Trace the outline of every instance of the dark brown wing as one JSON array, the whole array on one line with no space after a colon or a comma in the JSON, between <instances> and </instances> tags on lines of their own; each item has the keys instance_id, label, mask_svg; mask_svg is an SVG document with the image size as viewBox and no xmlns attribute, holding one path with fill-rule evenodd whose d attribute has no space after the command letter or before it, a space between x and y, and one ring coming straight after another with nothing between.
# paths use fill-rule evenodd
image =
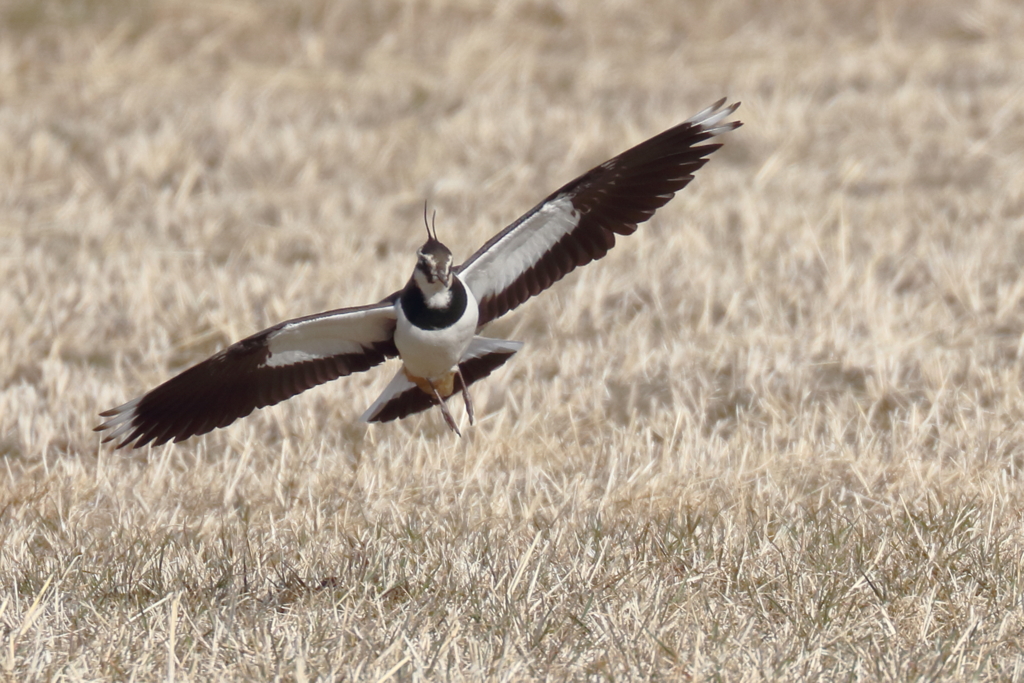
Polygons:
<instances>
[{"instance_id":1,"label":"dark brown wing","mask_svg":"<svg viewBox=\"0 0 1024 683\"><path fill-rule=\"evenodd\" d=\"M458 269L459 276L480 303L479 327L512 310L528 299L549 287L577 267L604 256L615 244L615 235L629 235L691 181L694 173L706 163L708 156L722 145L699 143L737 128L741 122L722 122L738 108L739 102L724 108L724 99L685 122L634 147L565 185L489 241Z\"/></svg>"},{"instance_id":2,"label":"dark brown wing","mask_svg":"<svg viewBox=\"0 0 1024 683\"><path fill-rule=\"evenodd\" d=\"M110 430L103 442L119 440L118 448L133 444L137 449L149 443L160 445L172 440L176 442L226 426L256 409L275 404L322 383L368 369L397 354L393 341L396 312L388 300L371 306L343 309L283 322L236 343L176 376L142 396L101 414L107 420L97 427L97 431Z\"/></svg>"}]
</instances>

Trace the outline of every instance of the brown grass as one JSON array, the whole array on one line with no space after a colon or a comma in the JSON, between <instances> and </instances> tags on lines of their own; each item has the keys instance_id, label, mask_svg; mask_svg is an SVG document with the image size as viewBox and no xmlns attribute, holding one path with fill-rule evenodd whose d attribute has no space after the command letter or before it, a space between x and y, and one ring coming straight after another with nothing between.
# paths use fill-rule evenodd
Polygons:
<instances>
[{"instance_id":1,"label":"brown grass","mask_svg":"<svg viewBox=\"0 0 1024 683\"><path fill-rule=\"evenodd\" d=\"M1024 676L1024 494L1024 276L1024 19L1015 0L913 2L582 2L440 0L319 2L24 0L0 4L0 677L11 680L389 680L426 679L1021 680ZM403 283L411 267L424 197L437 207L440 235L461 258L563 181L726 95L743 100L740 128L680 197L610 255L491 328L528 346L475 394L484 419L456 440L435 412L371 429L355 422L393 368L335 382L206 437L142 453L111 452L92 432L97 412L128 399L228 343L284 318L378 299Z\"/></svg>"}]
</instances>

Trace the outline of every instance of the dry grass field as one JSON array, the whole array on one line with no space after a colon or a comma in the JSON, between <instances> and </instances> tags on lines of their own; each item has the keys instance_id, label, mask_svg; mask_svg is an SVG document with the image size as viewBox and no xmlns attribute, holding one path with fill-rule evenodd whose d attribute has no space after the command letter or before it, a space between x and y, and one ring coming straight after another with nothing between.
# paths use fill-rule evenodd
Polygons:
<instances>
[{"instance_id":1,"label":"dry grass field","mask_svg":"<svg viewBox=\"0 0 1024 683\"><path fill-rule=\"evenodd\" d=\"M717 1L382 0L378 1L5 0L0 14L0 680L326 680L1024 680L1024 17L1017 0ZM481 421L454 438L436 411L380 427L356 421L393 373L394 365L323 386L207 436L155 449L115 452L92 432L99 411L122 403L231 342L285 318L377 300L405 283L423 238L422 201L436 207L438 231L460 260L557 186L598 162L678 122L724 96L743 101L738 129L685 191L602 261L581 270L489 329L527 345L506 367L474 388Z\"/></svg>"}]
</instances>

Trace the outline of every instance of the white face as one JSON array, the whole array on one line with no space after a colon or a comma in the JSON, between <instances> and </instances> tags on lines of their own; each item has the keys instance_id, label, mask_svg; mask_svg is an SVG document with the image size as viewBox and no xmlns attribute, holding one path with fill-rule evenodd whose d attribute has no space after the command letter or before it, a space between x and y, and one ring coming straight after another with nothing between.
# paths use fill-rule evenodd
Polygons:
<instances>
[{"instance_id":1,"label":"white face","mask_svg":"<svg viewBox=\"0 0 1024 683\"><path fill-rule=\"evenodd\" d=\"M414 275L421 286L425 284L434 285L438 282L446 288L451 284L451 265L452 259L450 251L438 242L430 241L417 252L418 259Z\"/></svg>"}]
</instances>

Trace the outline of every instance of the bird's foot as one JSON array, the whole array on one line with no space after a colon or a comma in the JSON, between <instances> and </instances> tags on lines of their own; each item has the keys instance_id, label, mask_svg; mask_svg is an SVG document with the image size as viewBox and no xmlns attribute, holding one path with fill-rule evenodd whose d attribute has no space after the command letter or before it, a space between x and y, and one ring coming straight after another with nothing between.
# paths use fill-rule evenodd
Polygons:
<instances>
[{"instance_id":1,"label":"bird's foot","mask_svg":"<svg viewBox=\"0 0 1024 683\"><path fill-rule=\"evenodd\" d=\"M460 368L457 373L461 385L461 389L467 413L468 419L470 425L474 425L474 411L470 393Z\"/></svg>"},{"instance_id":2,"label":"bird's foot","mask_svg":"<svg viewBox=\"0 0 1024 683\"><path fill-rule=\"evenodd\" d=\"M436 386L428 380L429 384L434 396L438 401L442 414L447 425L451 430L455 432L457 436L461 437L461 433L444 399L439 392Z\"/></svg>"}]
</instances>

